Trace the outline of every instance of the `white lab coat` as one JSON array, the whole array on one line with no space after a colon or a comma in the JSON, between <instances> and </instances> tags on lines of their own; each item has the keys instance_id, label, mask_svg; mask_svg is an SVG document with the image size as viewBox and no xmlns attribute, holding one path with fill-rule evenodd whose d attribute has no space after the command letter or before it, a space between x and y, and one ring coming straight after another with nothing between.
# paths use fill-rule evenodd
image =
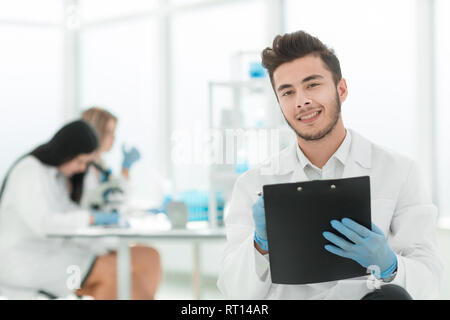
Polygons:
<instances>
[{"instance_id":1,"label":"white lab coat","mask_svg":"<svg viewBox=\"0 0 450 320\"><path fill-rule=\"evenodd\" d=\"M85 277L96 255L104 253L105 248L100 242L81 239L51 239L46 237L46 232L53 229L85 227L89 225L90 214L88 210L83 209L71 200L68 192L66 179L56 168L42 164L39 160L32 156L28 156L18 162L10 173L4 193L0 203L0 254L1 258L0 269L0 287L14 288L33 291L44 290L58 296L66 296L72 292L67 284L70 276L75 274L73 270L68 272L68 266L78 266L82 281Z\"/></svg>"},{"instance_id":2,"label":"white lab coat","mask_svg":"<svg viewBox=\"0 0 450 320\"><path fill-rule=\"evenodd\" d=\"M388 243L397 255L398 263L397 275L391 283L405 288L414 299L436 298L438 295L442 271L442 264L437 256L436 229L437 211L430 198L414 162L398 154L388 151L373 143L351 130L352 142L349 156L342 178L369 175L371 184L371 200L372 222L381 228L387 237ZM226 298L235 299L359 299L371 291L372 286L367 283L368 276L351 279L306 285L284 285L271 283L269 262L270 253L263 256L254 247L254 221L252 215L252 206L257 198L256 192L261 191L263 185L269 184L308 181L298 162L295 143L271 158L264 164L241 175L236 181L228 211L225 217L227 237L227 244L223 254L220 273L217 285ZM278 162L278 169L268 174L268 167L275 168Z\"/></svg>"}]
</instances>

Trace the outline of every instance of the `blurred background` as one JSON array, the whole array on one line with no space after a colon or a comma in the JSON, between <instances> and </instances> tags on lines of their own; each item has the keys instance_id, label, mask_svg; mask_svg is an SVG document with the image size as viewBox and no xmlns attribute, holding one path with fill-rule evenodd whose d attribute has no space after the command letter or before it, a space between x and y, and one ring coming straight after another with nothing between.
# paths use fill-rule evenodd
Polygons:
<instances>
[{"instance_id":1,"label":"blurred background","mask_svg":"<svg viewBox=\"0 0 450 320\"><path fill-rule=\"evenodd\" d=\"M219 191L226 205L235 177L253 164L244 161L228 170L232 174L225 176L222 165L213 165L195 157L203 151L205 132L213 128L281 129L280 149L292 138L286 130L268 79L258 67L261 51L272 44L274 35L301 30L316 36L336 51L350 94L342 109L344 124L376 143L415 159L422 167L440 216L439 243L444 263L450 262L450 233L446 219L450 217L450 135L448 128L450 112L448 96L450 85L450 2L446 0L314 0L39 0L0 0L0 130L2 153L0 160L1 179L13 161L27 151L49 139L63 123L79 117L82 111L92 106L101 106L119 117L115 146L106 159L119 170L122 143L138 146L142 158L132 171L135 200L157 205L169 194L188 192L209 195ZM153 245L161 252L164 277L157 299L191 299L192 247L188 244L158 242ZM224 241L201 244L202 299L221 299L215 284ZM194 150L191 159L175 156L180 144ZM441 298L450 298L450 282L446 270Z\"/></svg>"}]
</instances>

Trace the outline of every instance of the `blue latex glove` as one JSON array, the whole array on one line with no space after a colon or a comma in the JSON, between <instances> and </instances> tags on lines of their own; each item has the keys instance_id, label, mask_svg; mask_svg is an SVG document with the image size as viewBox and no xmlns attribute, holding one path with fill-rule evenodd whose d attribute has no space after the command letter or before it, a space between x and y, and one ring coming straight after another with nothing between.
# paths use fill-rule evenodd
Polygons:
<instances>
[{"instance_id":1,"label":"blue latex glove","mask_svg":"<svg viewBox=\"0 0 450 320\"><path fill-rule=\"evenodd\" d=\"M122 145L122 149L123 157L122 167L128 170L129 170L132 165L137 161L140 159L140 154L138 150L134 147L133 147L128 151L126 150L124 145Z\"/></svg>"},{"instance_id":2,"label":"blue latex glove","mask_svg":"<svg viewBox=\"0 0 450 320\"><path fill-rule=\"evenodd\" d=\"M94 222L93 224L98 226L99 225L119 225L119 213L117 212L104 212L94 211L93 214Z\"/></svg>"},{"instance_id":3,"label":"blue latex glove","mask_svg":"<svg viewBox=\"0 0 450 320\"><path fill-rule=\"evenodd\" d=\"M332 253L342 257L351 259L357 262L362 266L366 268L370 266L376 266L377 268L371 267L372 271L377 271L373 274L378 278L387 278L397 269L397 259L395 254L388 244L385 235L376 225L372 223L372 231L350 219L344 218L341 222L337 220L330 221L332 227L344 235L347 239L352 241L352 243L330 232L323 232L324 238L337 246L326 244L325 249Z\"/></svg>"},{"instance_id":4,"label":"blue latex glove","mask_svg":"<svg viewBox=\"0 0 450 320\"><path fill-rule=\"evenodd\" d=\"M109 167L107 170L106 168L106 172L100 172L100 182L102 183L108 181L108 177L111 175L112 171Z\"/></svg>"},{"instance_id":5,"label":"blue latex glove","mask_svg":"<svg viewBox=\"0 0 450 320\"><path fill-rule=\"evenodd\" d=\"M264 205L264 201L263 196L260 196L254 204L252 208L254 221L255 221L255 229L254 238L255 242L259 245L262 250L268 251L268 247L266 227L265 214Z\"/></svg>"}]
</instances>

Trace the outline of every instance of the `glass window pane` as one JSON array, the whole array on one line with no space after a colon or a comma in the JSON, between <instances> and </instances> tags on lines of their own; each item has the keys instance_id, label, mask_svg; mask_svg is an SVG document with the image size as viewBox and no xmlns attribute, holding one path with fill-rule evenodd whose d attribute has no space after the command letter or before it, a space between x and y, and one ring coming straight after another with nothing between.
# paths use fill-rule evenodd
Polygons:
<instances>
[{"instance_id":1,"label":"glass window pane","mask_svg":"<svg viewBox=\"0 0 450 320\"><path fill-rule=\"evenodd\" d=\"M122 158L121 147L123 143L136 146L141 151L141 160L133 167L132 174L136 197L148 200L154 197L159 200L160 170L159 150L162 150L160 111L158 84L158 48L157 27L155 23L142 21L130 23L123 23L91 28L82 33L81 42L81 68L82 72L81 79L81 102L84 109L93 105L103 107L114 113L119 119L115 143L113 149L106 157L106 161L115 174L119 173Z\"/></svg>"},{"instance_id":2,"label":"glass window pane","mask_svg":"<svg viewBox=\"0 0 450 320\"><path fill-rule=\"evenodd\" d=\"M62 49L63 45L62 32L56 29L23 27L7 25L0 25L0 39L2 39L2 48L0 52L0 110L1 114L0 121L0 134L2 138L2 149L8 152L2 152L0 159L0 177L2 177L14 160L37 145L47 141L49 137L55 133L63 121Z\"/></svg>"},{"instance_id":3,"label":"glass window pane","mask_svg":"<svg viewBox=\"0 0 450 320\"><path fill-rule=\"evenodd\" d=\"M171 25L172 83L172 130L186 130L192 133L193 128L199 131L208 128L208 85L209 81L217 81L230 80L233 74L232 58L239 52L247 51L259 53L265 44L265 33L264 25L265 11L264 2L246 1L224 5L220 5L178 13L173 16ZM207 170L206 166L184 165L176 164L173 169L178 190L195 188L199 189L208 187ZM193 175L197 176L195 180L191 179Z\"/></svg>"},{"instance_id":4,"label":"glass window pane","mask_svg":"<svg viewBox=\"0 0 450 320\"><path fill-rule=\"evenodd\" d=\"M158 1L156 0L80 0L80 12L82 16L83 21L89 21L107 18L123 16L140 13L154 9L157 7Z\"/></svg>"},{"instance_id":5,"label":"glass window pane","mask_svg":"<svg viewBox=\"0 0 450 320\"><path fill-rule=\"evenodd\" d=\"M203 0L170 0L170 3L174 5L186 5L195 4L200 2Z\"/></svg>"},{"instance_id":6,"label":"glass window pane","mask_svg":"<svg viewBox=\"0 0 450 320\"><path fill-rule=\"evenodd\" d=\"M38 0L40 1L32 0L2 0L0 3L0 20L21 20L41 22L59 23L63 21L64 6L64 1L60 0Z\"/></svg>"},{"instance_id":7,"label":"glass window pane","mask_svg":"<svg viewBox=\"0 0 450 320\"><path fill-rule=\"evenodd\" d=\"M418 152L415 140L415 116L416 62L415 57L416 47L415 32L416 28L415 1L403 0L394 1L384 0L371 1L345 0L340 1L328 0L308 1L288 0L286 7L286 24L288 32L303 30L315 36L334 49L341 63L342 74L347 81L349 95L342 107L344 124L377 143L395 150L416 159Z\"/></svg>"}]
</instances>

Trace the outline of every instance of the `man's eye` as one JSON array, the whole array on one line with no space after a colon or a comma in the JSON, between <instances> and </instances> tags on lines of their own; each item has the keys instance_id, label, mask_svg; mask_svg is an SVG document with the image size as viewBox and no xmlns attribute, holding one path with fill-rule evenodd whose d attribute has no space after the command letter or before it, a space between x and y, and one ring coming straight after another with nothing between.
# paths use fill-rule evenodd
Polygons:
<instances>
[{"instance_id":1,"label":"man's eye","mask_svg":"<svg viewBox=\"0 0 450 320\"><path fill-rule=\"evenodd\" d=\"M320 85L317 83L312 83L308 85L308 89L309 88L315 87Z\"/></svg>"},{"instance_id":2,"label":"man's eye","mask_svg":"<svg viewBox=\"0 0 450 320\"><path fill-rule=\"evenodd\" d=\"M292 93L291 89L290 91L286 91L286 92L282 94L282 96L286 96L292 94Z\"/></svg>"}]
</instances>

